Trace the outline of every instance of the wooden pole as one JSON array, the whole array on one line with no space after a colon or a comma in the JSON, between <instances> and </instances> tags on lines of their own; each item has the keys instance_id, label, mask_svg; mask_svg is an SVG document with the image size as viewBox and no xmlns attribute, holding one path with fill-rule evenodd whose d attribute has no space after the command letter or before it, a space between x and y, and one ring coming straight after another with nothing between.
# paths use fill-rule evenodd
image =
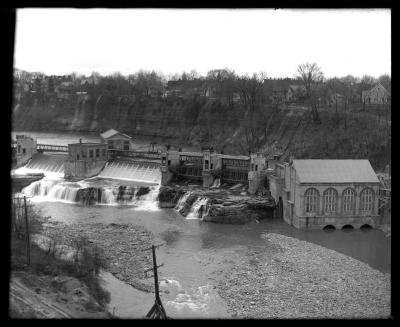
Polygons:
<instances>
[{"instance_id":1,"label":"wooden pole","mask_svg":"<svg viewBox=\"0 0 400 327\"><path fill-rule=\"evenodd\" d=\"M29 232L30 234L29 227L28 217L26 201L26 197L24 195L24 201L25 215L26 233L26 237L27 255L27 264L30 265L30 237Z\"/></svg>"},{"instance_id":2,"label":"wooden pole","mask_svg":"<svg viewBox=\"0 0 400 327\"><path fill-rule=\"evenodd\" d=\"M159 292L158 275L157 269L156 256L155 251L155 247L156 246L152 245L153 264L154 270L153 269L154 274L155 290L156 301L160 301Z\"/></svg>"}]
</instances>

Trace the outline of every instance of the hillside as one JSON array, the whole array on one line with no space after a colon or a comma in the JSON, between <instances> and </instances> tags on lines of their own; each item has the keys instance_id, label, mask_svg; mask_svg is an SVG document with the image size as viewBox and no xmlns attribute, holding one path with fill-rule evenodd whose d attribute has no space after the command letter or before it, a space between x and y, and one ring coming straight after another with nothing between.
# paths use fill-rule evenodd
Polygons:
<instances>
[{"instance_id":1,"label":"hillside","mask_svg":"<svg viewBox=\"0 0 400 327\"><path fill-rule=\"evenodd\" d=\"M190 99L147 97L136 99L125 97L101 96L84 101L77 98L67 101L58 101L52 98L41 100L25 97L13 106L13 130L41 131L100 132L112 128L131 135L173 138L178 142L193 145L212 145L218 150L226 153L247 154L249 150L270 153L282 153L287 157L292 155L298 158L368 158L376 170L382 170L390 161L390 107L384 108L368 106L364 111L360 108L349 108L346 112L339 108L338 112L333 108L319 108L321 124L314 123L308 109L301 107L275 108L270 105L263 105L250 115L240 102L231 104L199 97Z\"/></svg>"}]
</instances>

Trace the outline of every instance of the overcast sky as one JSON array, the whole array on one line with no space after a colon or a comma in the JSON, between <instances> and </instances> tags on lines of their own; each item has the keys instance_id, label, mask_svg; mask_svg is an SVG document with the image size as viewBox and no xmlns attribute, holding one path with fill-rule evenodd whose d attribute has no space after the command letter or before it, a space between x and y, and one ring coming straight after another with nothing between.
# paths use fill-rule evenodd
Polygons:
<instances>
[{"instance_id":1,"label":"overcast sky","mask_svg":"<svg viewBox=\"0 0 400 327\"><path fill-rule=\"evenodd\" d=\"M165 75L194 69L204 76L208 70L228 67L240 74L264 71L270 77L293 77L299 64L306 62L316 62L327 77L351 75L360 76L367 74L377 77L382 74L391 74L391 10L270 10L266 9L238 10L130 9L17 9L17 19L14 67L30 71L38 71L48 74L67 74L73 72L89 75L93 70L105 75L118 71L125 75L136 72L140 69L162 71Z\"/></svg>"}]
</instances>

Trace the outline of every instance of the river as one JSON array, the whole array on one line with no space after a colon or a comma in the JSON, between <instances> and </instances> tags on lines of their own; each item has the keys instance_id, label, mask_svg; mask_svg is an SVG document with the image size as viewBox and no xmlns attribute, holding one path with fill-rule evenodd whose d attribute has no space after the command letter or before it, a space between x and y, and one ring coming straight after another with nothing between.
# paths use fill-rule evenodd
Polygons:
<instances>
[{"instance_id":1,"label":"river","mask_svg":"<svg viewBox=\"0 0 400 327\"><path fill-rule=\"evenodd\" d=\"M369 264L370 266L383 272L390 272L391 262L391 236L379 230L363 231L359 230L311 231L298 230L280 220L272 219L244 225L226 225L209 223L196 219L186 219L173 209L159 209L154 201L140 201L132 205L109 206L105 205L84 206L79 204L41 200L36 203L44 215L63 222L130 223L142 226L153 232L159 242L166 244L156 250L158 263L165 263L160 269L160 289L169 291L169 294L162 294L162 300L167 313L173 318L200 317L207 318L216 317L220 318L229 317L225 303L218 295L213 285L218 271L231 260L243 258L249 249L268 250L261 235L267 232L277 233L314 243L337 251ZM116 279L112 275L104 273L105 284L111 295L110 308L115 310L116 315L125 318L142 317L150 308L153 302L153 295L137 291ZM85 141L94 141L93 136L81 135L48 134L47 139L38 139L38 143L50 143L52 138L58 139L59 144L65 144L80 137Z\"/></svg>"}]
</instances>

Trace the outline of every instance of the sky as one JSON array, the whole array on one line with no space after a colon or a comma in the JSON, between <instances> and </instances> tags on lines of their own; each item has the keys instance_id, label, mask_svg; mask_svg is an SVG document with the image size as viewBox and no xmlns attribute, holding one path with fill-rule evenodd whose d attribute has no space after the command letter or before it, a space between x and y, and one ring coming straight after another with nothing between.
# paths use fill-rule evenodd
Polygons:
<instances>
[{"instance_id":1,"label":"sky","mask_svg":"<svg viewBox=\"0 0 400 327\"><path fill-rule=\"evenodd\" d=\"M377 77L383 74L391 74L391 9L320 10L224 9L57 9L24 8L17 10L14 59L14 67L25 70L59 75L73 73L88 75L95 70L103 75L118 72L127 75L141 70L153 70L169 75L195 70L203 76L211 69L230 68L240 75L263 71L270 77L294 77L298 65L307 62L316 62L326 77L343 76L350 74L359 77L367 74Z\"/></svg>"}]
</instances>

